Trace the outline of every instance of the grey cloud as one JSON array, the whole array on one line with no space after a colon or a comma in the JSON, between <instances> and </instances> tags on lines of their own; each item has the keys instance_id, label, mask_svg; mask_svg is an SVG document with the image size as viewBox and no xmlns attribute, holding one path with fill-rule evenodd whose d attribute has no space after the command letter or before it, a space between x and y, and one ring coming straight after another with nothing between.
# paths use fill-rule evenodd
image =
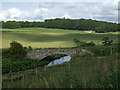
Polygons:
<instances>
[{"instance_id":1,"label":"grey cloud","mask_svg":"<svg viewBox=\"0 0 120 90\"><path fill-rule=\"evenodd\" d=\"M117 18L118 13L117 15L118 10L120 10L120 1L118 7L116 2L115 4L114 1L110 0L112 2L41 2L39 3L39 7L36 9L32 11L24 11L26 12L20 11L21 13L22 14L14 13L10 15L9 14L9 13L4 14L7 15L4 17L9 18L10 18L11 15L15 16L14 19L17 19L18 19L18 18L23 20L24 19L39 20L43 20L47 18L56 18L60 17L65 16L72 18L84 18L95 19L110 21L117 21L118 16ZM18 10L15 11L18 12ZM16 15L13 15L14 14ZM17 18L16 17L17 15Z\"/></svg>"},{"instance_id":2,"label":"grey cloud","mask_svg":"<svg viewBox=\"0 0 120 90\"><path fill-rule=\"evenodd\" d=\"M79 14L78 15L88 18L88 17L93 19L97 19L109 21L117 21L117 14L118 10L116 9L118 9L116 5L118 3L104 2L96 3L90 2L92 3L85 3L82 5L81 6L82 8L84 8L79 10Z\"/></svg>"},{"instance_id":3,"label":"grey cloud","mask_svg":"<svg viewBox=\"0 0 120 90\"><path fill-rule=\"evenodd\" d=\"M110 16L101 16L97 17L94 17L94 19L106 21L117 22L118 21L118 17Z\"/></svg>"},{"instance_id":4,"label":"grey cloud","mask_svg":"<svg viewBox=\"0 0 120 90\"><path fill-rule=\"evenodd\" d=\"M38 7L41 8L53 8L58 5L59 5L60 2L40 2Z\"/></svg>"},{"instance_id":5,"label":"grey cloud","mask_svg":"<svg viewBox=\"0 0 120 90\"><path fill-rule=\"evenodd\" d=\"M76 3L74 2L67 2L63 4L63 8L68 9L72 9L76 8Z\"/></svg>"}]
</instances>

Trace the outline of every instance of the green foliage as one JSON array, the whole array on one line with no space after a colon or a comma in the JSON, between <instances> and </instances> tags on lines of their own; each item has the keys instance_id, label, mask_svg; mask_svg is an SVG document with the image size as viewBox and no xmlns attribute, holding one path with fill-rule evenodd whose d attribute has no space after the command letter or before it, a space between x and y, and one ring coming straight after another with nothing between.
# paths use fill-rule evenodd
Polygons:
<instances>
[{"instance_id":1,"label":"green foliage","mask_svg":"<svg viewBox=\"0 0 120 90\"><path fill-rule=\"evenodd\" d=\"M30 27L35 27L50 28L64 29L77 30L84 30L82 31L88 30L92 30L98 32L98 33L111 32L119 31L118 26L118 24L117 23L113 23L107 22L99 21L88 19L69 19L61 18L58 18L54 19L48 19L43 22L32 22L24 21L26 22L21 21L17 22L16 21L12 21L2 22L4 21L0 22L4 25L1 27L6 28L12 28L10 29L14 28L18 28L23 27L21 28Z\"/></svg>"},{"instance_id":2,"label":"green foliage","mask_svg":"<svg viewBox=\"0 0 120 90\"><path fill-rule=\"evenodd\" d=\"M12 41L10 44L10 48L7 49L3 49L2 52L2 58L8 59L13 61L11 62L18 60L20 60L21 58L21 60L25 58L27 51L27 50L31 50L33 48L29 46L27 49L27 47L23 47L23 45L15 41Z\"/></svg>"},{"instance_id":3,"label":"green foliage","mask_svg":"<svg viewBox=\"0 0 120 90\"><path fill-rule=\"evenodd\" d=\"M74 41L78 48L80 41L77 39L72 40Z\"/></svg>"},{"instance_id":4,"label":"green foliage","mask_svg":"<svg viewBox=\"0 0 120 90\"><path fill-rule=\"evenodd\" d=\"M25 57L26 51L22 45L22 44L19 43L15 41L12 41L10 44L10 50L9 50L12 57L9 57L15 60L16 59L23 59Z\"/></svg>"},{"instance_id":5,"label":"green foliage","mask_svg":"<svg viewBox=\"0 0 120 90\"><path fill-rule=\"evenodd\" d=\"M101 33L105 33L105 29L104 31L103 27L96 27L96 32Z\"/></svg>"},{"instance_id":6,"label":"green foliage","mask_svg":"<svg viewBox=\"0 0 120 90\"><path fill-rule=\"evenodd\" d=\"M14 29L22 27L21 26L21 24L19 22L15 21L9 21L5 22L2 22L2 26L3 28Z\"/></svg>"},{"instance_id":7,"label":"green foliage","mask_svg":"<svg viewBox=\"0 0 120 90\"><path fill-rule=\"evenodd\" d=\"M32 50L32 47L30 46L28 46L28 50Z\"/></svg>"},{"instance_id":8,"label":"green foliage","mask_svg":"<svg viewBox=\"0 0 120 90\"><path fill-rule=\"evenodd\" d=\"M120 53L120 42L116 43L113 43L111 49L112 47L112 52L114 53L118 52L116 53Z\"/></svg>"},{"instance_id":9,"label":"green foliage","mask_svg":"<svg viewBox=\"0 0 120 90\"><path fill-rule=\"evenodd\" d=\"M105 56L111 54L111 47L103 46L98 45L93 47L90 47L86 48L93 52L95 56Z\"/></svg>"},{"instance_id":10,"label":"green foliage","mask_svg":"<svg viewBox=\"0 0 120 90\"><path fill-rule=\"evenodd\" d=\"M77 47L84 48L88 49L94 53L94 55L99 56L104 56L109 55L113 53L119 53L120 51L118 48L119 48L119 43L114 43L114 45L112 40L108 40L110 39L107 37L104 38L102 44L103 42L103 46L101 45L94 45L96 44L92 41L87 43L87 42L77 40L77 39L72 40L76 43Z\"/></svg>"},{"instance_id":11,"label":"green foliage","mask_svg":"<svg viewBox=\"0 0 120 90\"><path fill-rule=\"evenodd\" d=\"M3 74L12 72L16 72L25 70L34 68L42 66L41 65L41 64L39 60L30 59L26 59L20 60L22 59L17 59L14 61L11 60L6 58L3 58L2 61L2 72Z\"/></svg>"},{"instance_id":12,"label":"green foliage","mask_svg":"<svg viewBox=\"0 0 120 90\"><path fill-rule=\"evenodd\" d=\"M92 41L87 44L89 46L95 46L96 44Z\"/></svg>"},{"instance_id":13,"label":"green foliage","mask_svg":"<svg viewBox=\"0 0 120 90\"><path fill-rule=\"evenodd\" d=\"M102 44L105 46L111 46L113 42L113 40L111 40L107 37L106 36L103 40Z\"/></svg>"},{"instance_id":14,"label":"green foliage","mask_svg":"<svg viewBox=\"0 0 120 90\"><path fill-rule=\"evenodd\" d=\"M118 81L118 77L120 76L120 72L119 71L113 71L110 75L104 77L104 79L101 79L99 82L100 84L103 84L102 86L103 88L118 88L118 86L120 87L118 84L120 83L120 81ZM103 83L104 83L104 84Z\"/></svg>"},{"instance_id":15,"label":"green foliage","mask_svg":"<svg viewBox=\"0 0 120 90\"><path fill-rule=\"evenodd\" d=\"M72 40L76 43L77 47L84 47L91 46L95 46L95 43L93 41L89 42L80 41L76 39Z\"/></svg>"},{"instance_id":16,"label":"green foliage","mask_svg":"<svg viewBox=\"0 0 120 90\"><path fill-rule=\"evenodd\" d=\"M93 47L86 47L84 48L88 49L93 52L95 56L105 56L115 53L120 53L119 44L118 43L114 43L114 45L109 46L111 47L107 46L97 45Z\"/></svg>"},{"instance_id":17,"label":"green foliage","mask_svg":"<svg viewBox=\"0 0 120 90\"><path fill-rule=\"evenodd\" d=\"M7 49L5 49L4 52L5 55L8 54L7 56L3 56L2 63L3 67L2 68L3 74L11 72L15 72L22 71L29 69L32 69L38 67L44 67L45 66L52 61L61 57L65 56L67 55L61 54L57 54L49 56L39 61L40 60L32 59L25 59L21 58L23 59L17 58L15 58L17 56L14 56L15 54L12 55L10 52L9 53ZM11 57L13 57L14 59L11 60L10 56ZM29 47L28 50L30 50ZM7 57L8 55L9 57Z\"/></svg>"},{"instance_id":18,"label":"green foliage","mask_svg":"<svg viewBox=\"0 0 120 90\"><path fill-rule=\"evenodd\" d=\"M120 88L120 80L118 80L120 73L118 70L118 56L116 55L108 56L104 58L92 57L82 57L78 55L74 55L76 56L73 56L71 61L70 62L59 65L43 68L32 69L21 72L16 72L9 74L7 74L3 75L3 88L24 88L104 88L113 88L118 89L119 86ZM24 76L23 78L19 80L20 75ZM13 80L13 78L17 78ZM106 68L106 72L105 70ZM11 81L8 81L9 80Z\"/></svg>"}]
</instances>

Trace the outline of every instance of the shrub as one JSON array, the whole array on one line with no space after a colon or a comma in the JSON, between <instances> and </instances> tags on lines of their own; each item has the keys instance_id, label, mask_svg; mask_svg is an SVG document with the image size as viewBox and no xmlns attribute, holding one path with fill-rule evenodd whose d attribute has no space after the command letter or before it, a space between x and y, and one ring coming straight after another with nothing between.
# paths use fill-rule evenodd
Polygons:
<instances>
[{"instance_id":1,"label":"shrub","mask_svg":"<svg viewBox=\"0 0 120 90\"><path fill-rule=\"evenodd\" d=\"M4 49L2 50L2 54L3 58L9 58L11 60L23 59L26 55L26 51L27 49L26 48L22 46L23 45L15 41L12 41L10 44L10 48L8 49Z\"/></svg>"},{"instance_id":2,"label":"shrub","mask_svg":"<svg viewBox=\"0 0 120 90\"><path fill-rule=\"evenodd\" d=\"M28 46L28 50L32 50L32 47L30 46Z\"/></svg>"},{"instance_id":3,"label":"shrub","mask_svg":"<svg viewBox=\"0 0 120 90\"><path fill-rule=\"evenodd\" d=\"M77 46L78 48L79 44L79 40L75 39L73 40Z\"/></svg>"},{"instance_id":4,"label":"shrub","mask_svg":"<svg viewBox=\"0 0 120 90\"><path fill-rule=\"evenodd\" d=\"M113 43L112 48L112 52L115 53L120 53L120 42L116 43Z\"/></svg>"},{"instance_id":5,"label":"shrub","mask_svg":"<svg viewBox=\"0 0 120 90\"><path fill-rule=\"evenodd\" d=\"M72 40L76 43L77 47L82 47L91 46L95 46L95 43L93 41L89 42L80 41L76 39Z\"/></svg>"},{"instance_id":6,"label":"shrub","mask_svg":"<svg viewBox=\"0 0 120 90\"><path fill-rule=\"evenodd\" d=\"M111 40L107 37L103 38L103 40L102 44L105 46L111 46L113 42L113 40Z\"/></svg>"},{"instance_id":7,"label":"shrub","mask_svg":"<svg viewBox=\"0 0 120 90\"><path fill-rule=\"evenodd\" d=\"M97 46L93 47L87 48L95 54L93 55L100 56L105 56L110 54L111 52L111 50L110 52L111 48L106 46Z\"/></svg>"},{"instance_id":8,"label":"shrub","mask_svg":"<svg viewBox=\"0 0 120 90\"><path fill-rule=\"evenodd\" d=\"M41 62L39 60L29 59L22 59L24 60L18 59L15 61L10 60L6 58L3 58L2 61L2 72L3 74L11 72L16 72L25 70L30 69L37 68L35 67L40 67L41 66Z\"/></svg>"},{"instance_id":9,"label":"shrub","mask_svg":"<svg viewBox=\"0 0 120 90\"><path fill-rule=\"evenodd\" d=\"M26 51L22 45L22 44L19 43L15 41L12 41L10 44L10 52L12 56L12 59L15 59L13 60L18 59L23 59L25 57Z\"/></svg>"},{"instance_id":10,"label":"shrub","mask_svg":"<svg viewBox=\"0 0 120 90\"><path fill-rule=\"evenodd\" d=\"M88 43L87 46L95 46L95 43L92 41Z\"/></svg>"}]
</instances>

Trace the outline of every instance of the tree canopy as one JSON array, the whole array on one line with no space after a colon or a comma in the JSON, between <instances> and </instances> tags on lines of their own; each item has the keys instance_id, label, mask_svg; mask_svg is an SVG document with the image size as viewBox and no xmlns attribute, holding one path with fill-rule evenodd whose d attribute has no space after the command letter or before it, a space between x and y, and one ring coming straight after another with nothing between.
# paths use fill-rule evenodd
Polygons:
<instances>
[{"instance_id":1,"label":"tree canopy","mask_svg":"<svg viewBox=\"0 0 120 90\"><path fill-rule=\"evenodd\" d=\"M110 32L114 32L119 31L118 26L118 24L116 23L108 22L100 21L89 19L69 19L61 18L58 18L54 19L47 19L43 22L37 22L33 21L35 22L23 21L6 21L8 22L1 21L0 23L2 23L2 28L10 28L8 29L23 28L33 27L40 28L53 28L62 29L77 30L81 30L85 31L87 30L91 30L95 31L99 33Z\"/></svg>"}]
</instances>

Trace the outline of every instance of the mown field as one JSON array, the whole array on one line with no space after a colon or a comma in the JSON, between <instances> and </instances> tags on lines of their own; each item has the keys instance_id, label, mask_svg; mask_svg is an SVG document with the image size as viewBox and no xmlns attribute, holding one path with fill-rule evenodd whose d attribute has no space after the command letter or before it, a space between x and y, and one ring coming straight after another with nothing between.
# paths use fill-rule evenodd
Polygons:
<instances>
[{"instance_id":1,"label":"mown field","mask_svg":"<svg viewBox=\"0 0 120 90\"><path fill-rule=\"evenodd\" d=\"M108 37L115 42L119 41L118 40L118 32L114 33L110 32L112 33L105 33L103 34L99 33L99 34L97 33L93 34L87 33L83 31L71 30L54 29L42 28L22 28L18 29L2 29L0 33L2 33L2 46L0 48L8 48L11 41L15 40L15 41L19 42L25 46L32 46L34 48L64 48L75 47L76 45L73 41L73 39L76 39L84 41L93 41L97 44L101 44L101 39L105 38L103 37Z\"/></svg>"}]
</instances>

